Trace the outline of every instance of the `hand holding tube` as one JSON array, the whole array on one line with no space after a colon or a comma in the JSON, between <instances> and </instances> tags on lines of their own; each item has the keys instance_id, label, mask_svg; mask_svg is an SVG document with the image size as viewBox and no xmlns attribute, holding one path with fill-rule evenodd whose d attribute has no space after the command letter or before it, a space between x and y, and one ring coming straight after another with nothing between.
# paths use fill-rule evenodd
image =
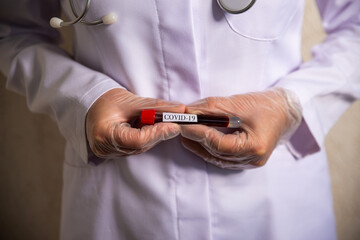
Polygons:
<instances>
[{"instance_id":1,"label":"hand holding tube","mask_svg":"<svg viewBox=\"0 0 360 240\"><path fill-rule=\"evenodd\" d=\"M129 123L134 117L140 114L141 110L149 108L161 111L166 111L183 113L185 109L185 105L157 99L139 97L123 89L113 89L102 95L92 106L87 114L86 123L86 132L89 145L94 154L102 158L114 158L141 153L146 151L154 146L161 141L175 137L180 133L180 129L179 125L172 123L159 123L152 126L145 126L140 129L132 128Z\"/></svg>"},{"instance_id":2,"label":"hand holding tube","mask_svg":"<svg viewBox=\"0 0 360 240\"><path fill-rule=\"evenodd\" d=\"M183 137L183 144L186 148L202 158L206 161L215 165L221 168L232 169L244 169L263 166L266 162L279 141L281 137L285 137L291 134L297 127L301 119L301 108L295 95L288 91L279 88L275 88L262 92L226 97L212 97L201 100L192 104L187 107L187 112L197 114L229 115L239 117L242 121L241 129L230 134L225 134L213 128L202 125L185 125L181 126L181 133Z\"/></svg>"}]
</instances>

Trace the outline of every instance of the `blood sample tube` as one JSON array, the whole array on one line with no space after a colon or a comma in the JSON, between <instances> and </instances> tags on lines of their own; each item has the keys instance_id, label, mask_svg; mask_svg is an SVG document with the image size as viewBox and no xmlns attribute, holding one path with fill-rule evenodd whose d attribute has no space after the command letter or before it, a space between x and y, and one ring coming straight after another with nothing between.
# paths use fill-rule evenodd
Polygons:
<instances>
[{"instance_id":1,"label":"blood sample tube","mask_svg":"<svg viewBox=\"0 0 360 240\"><path fill-rule=\"evenodd\" d=\"M147 110L142 110L140 120L142 125L152 125L159 122L169 122L181 124L201 124L209 126L221 127L232 128L239 128L241 125L241 119L237 117L229 116L217 116L205 115L187 114L177 113L161 112L157 112L152 109L145 109Z\"/></svg>"}]
</instances>

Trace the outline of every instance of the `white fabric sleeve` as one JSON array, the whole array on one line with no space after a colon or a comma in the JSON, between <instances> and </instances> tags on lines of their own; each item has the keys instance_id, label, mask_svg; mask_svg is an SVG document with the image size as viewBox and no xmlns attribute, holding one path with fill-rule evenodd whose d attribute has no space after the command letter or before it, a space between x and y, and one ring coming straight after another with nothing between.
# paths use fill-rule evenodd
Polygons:
<instances>
[{"instance_id":1,"label":"white fabric sleeve","mask_svg":"<svg viewBox=\"0 0 360 240\"><path fill-rule=\"evenodd\" d=\"M291 90L296 93L303 107L303 114L304 120L299 129L292 137L288 146L297 157L301 157L313 152L314 143L311 135L313 135L319 145L323 145L324 136L352 102L359 98L360 94L360 0L317 0L317 3L327 37L323 42L312 49L313 56L312 60L301 65L299 69L286 76L279 81L276 86L285 88ZM313 118L320 118L321 124L312 124L317 121ZM320 127L321 133L312 130ZM305 131L308 126L311 132ZM320 111L314 111L315 108Z\"/></svg>"},{"instance_id":2,"label":"white fabric sleeve","mask_svg":"<svg viewBox=\"0 0 360 240\"><path fill-rule=\"evenodd\" d=\"M88 68L76 62L55 44L59 42L60 34L49 26L49 19L53 16L59 16L60 9L58 0L14 0L10 1L0 1L0 71L4 73L7 79L6 84L7 88L25 96L29 109L33 112L49 114L57 123L62 134L78 153L84 161L88 162L88 156L85 129L85 119L88 110L95 100L108 90L121 87L118 83L101 73Z\"/></svg>"}]
</instances>

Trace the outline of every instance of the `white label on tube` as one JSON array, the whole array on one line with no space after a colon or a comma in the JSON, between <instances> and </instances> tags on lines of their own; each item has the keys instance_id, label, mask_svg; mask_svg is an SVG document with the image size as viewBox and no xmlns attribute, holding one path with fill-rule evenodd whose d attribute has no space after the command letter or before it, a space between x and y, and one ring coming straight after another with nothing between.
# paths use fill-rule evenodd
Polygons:
<instances>
[{"instance_id":1,"label":"white label on tube","mask_svg":"<svg viewBox=\"0 0 360 240\"><path fill-rule=\"evenodd\" d=\"M198 122L197 115L193 114L186 114L174 113L170 113L164 112L162 121L165 122Z\"/></svg>"}]
</instances>

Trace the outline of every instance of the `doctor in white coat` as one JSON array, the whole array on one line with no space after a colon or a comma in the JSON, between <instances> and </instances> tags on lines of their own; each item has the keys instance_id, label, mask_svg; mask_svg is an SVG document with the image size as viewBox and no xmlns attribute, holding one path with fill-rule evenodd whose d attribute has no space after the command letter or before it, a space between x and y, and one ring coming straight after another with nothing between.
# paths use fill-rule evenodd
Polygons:
<instances>
[{"instance_id":1,"label":"doctor in white coat","mask_svg":"<svg viewBox=\"0 0 360 240\"><path fill-rule=\"evenodd\" d=\"M301 60L300 45L304 1L286 0L257 0L251 8L240 14L227 13L213 0L139 1L112 0L92 1L85 20L96 20L111 12L118 16L118 21L111 25L88 26L80 23L74 25L74 57L70 57L57 46L60 34L49 26L49 20L63 10L70 19L74 19L68 1L46 0L13 0L0 2L0 67L7 77L7 88L25 95L30 111L48 113L58 124L60 130L67 141L64 165L61 231L61 239L181 239L186 240L285 239L336 239L329 172L324 148L324 136L335 121L360 94L360 0L316 0L328 35L323 43L314 48L314 59L304 65ZM161 123L139 129L131 128L127 122L144 108L155 108L161 111L187 112L234 115L243 118L242 128L232 133L225 133L207 126L180 126L176 124ZM87 1L74 0L74 7L79 13Z\"/></svg>"}]
</instances>

